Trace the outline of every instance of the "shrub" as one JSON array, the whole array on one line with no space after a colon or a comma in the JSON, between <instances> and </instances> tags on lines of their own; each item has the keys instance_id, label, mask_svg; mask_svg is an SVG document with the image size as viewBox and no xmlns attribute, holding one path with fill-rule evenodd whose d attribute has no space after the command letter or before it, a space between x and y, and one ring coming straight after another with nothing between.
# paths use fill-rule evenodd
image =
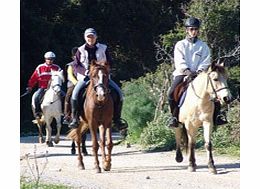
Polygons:
<instances>
[{"instance_id":1,"label":"shrub","mask_svg":"<svg viewBox=\"0 0 260 189\"><path fill-rule=\"evenodd\" d=\"M172 130L166 127L167 126L167 122L170 115L168 113L159 115L157 119L147 123L148 126L144 129L141 135L140 139L140 143L145 149L150 150L157 150L155 151L162 150L172 150L175 144L175 136Z\"/></svg>"}]
</instances>

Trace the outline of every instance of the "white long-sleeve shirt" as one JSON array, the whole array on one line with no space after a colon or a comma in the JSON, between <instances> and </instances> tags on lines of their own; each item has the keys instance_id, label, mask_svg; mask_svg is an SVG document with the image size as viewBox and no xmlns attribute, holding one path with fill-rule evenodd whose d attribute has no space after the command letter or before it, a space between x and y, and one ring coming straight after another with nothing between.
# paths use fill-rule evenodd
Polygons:
<instances>
[{"instance_id":1,"label":"white long-sleeve shirt","mask_svg":"<svg viewBox=\"0 0 260 189\"><path fill-rule=\"evenodd\" d=\"M188 68L189 68L191 72L194 72L198 70L207 70L211 63L210 50L206 43L198 39L195 43L190 43L187 39L183 39L183 40L177 42L175 46L174 53L174 57L175 69L173 73L174 76L181 75L183 75L183 71Z\"/></svg>"}]
</instances>

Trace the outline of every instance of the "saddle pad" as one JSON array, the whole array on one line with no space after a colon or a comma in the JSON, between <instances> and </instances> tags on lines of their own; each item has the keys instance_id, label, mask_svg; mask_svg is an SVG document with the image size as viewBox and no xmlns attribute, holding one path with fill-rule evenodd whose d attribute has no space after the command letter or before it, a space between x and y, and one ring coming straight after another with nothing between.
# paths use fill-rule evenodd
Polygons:
<instances>
[{"instance_id":1,"label":"saddle pad","mask_svg":"<svg viewBox=\"0 0 260 189\"><path fill-rule=\"evenodd\" d=\"M187 92L187 89L186 89L181 96L179 102L178 107L180 108L184 102Z\"/></svg>"}]
</instances>

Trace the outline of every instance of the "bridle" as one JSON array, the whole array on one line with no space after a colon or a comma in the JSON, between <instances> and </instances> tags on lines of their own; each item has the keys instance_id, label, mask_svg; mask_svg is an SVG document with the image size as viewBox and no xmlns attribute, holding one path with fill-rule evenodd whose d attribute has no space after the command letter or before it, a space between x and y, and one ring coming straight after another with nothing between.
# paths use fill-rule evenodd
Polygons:
<instances>
[{"instance_id":1,"label":"bridle","mask_svg":"<svg viewBox=\"0 0 260 189\"><path fill-rule=\"evenodd\" d=\"M211 72L207 74L207 78L208 78L207 82L207 86L208 86L208 82L209 82L212 89L212 93L211 93L213 97L210 99L213 101L217 101L218 99L218 95L216 94L222 90L226 89L230 89L228 87L224 87L217 89L215 89L213 84L212 80L209 75Z\"/></svg>"},{"instance_id":2,"label":"bridle","mask_svg":"<svg viewBox=\"0 0 260 189\"><path fill-rule=\"evenodd\" d=\"M98 79L94 77L91 78L91 79L94 85L93 89L96 94L97 94L97 91L98 87L103 88L104 92L104 94L106 94L110 93L110 89L104 84L104 80L103 77ZM103 69L99 69L97 70L101 70Z\"/></svg>"},{"instance_id":3,"label":"bridle","mask_svg":"<svg viewBox=\"0 0 260 189\"><path fill-rule=\"evenodd\" d=\"M60 101L60 92L62 91L57 91L56 87L57 87L61 88L62 86L63 85L59 83L52 85L51 84L53 80L52 78L49 82L49 88L48 86L47 91L49 89L53 90L56 95L59 95L57 96L59 97L49 103L52 104L58 101L59 99ZM59 77L58 75L57 77Z\"/></svg>"},{"instance_id":4,"label":"bridle","mask_svg":"<svg viewBox=\"0 0 260 189\"><path fill-rule=\"evenodd\" d=\"M213 101L218 101L218 97L217 93L225 89L229 89L228 87L224 87L217 89L216 90L213 84L212 80L209 75L210 75L211 72L210 72L208 73L207 74L207 78L206 91L207 89L209 84L209 82L212 90L213 91L209 94L211 94L211 96L210 100ZM199 99L203 99L196 93L193 83L193 80L191 83L191 85L194 93Z\"/></svg>"}]
</instances>

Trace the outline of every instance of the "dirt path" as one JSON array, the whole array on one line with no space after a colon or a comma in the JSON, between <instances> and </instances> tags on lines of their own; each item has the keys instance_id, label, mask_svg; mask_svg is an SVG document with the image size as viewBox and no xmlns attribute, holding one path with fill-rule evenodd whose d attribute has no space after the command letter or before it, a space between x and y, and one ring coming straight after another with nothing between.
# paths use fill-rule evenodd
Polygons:
<instances>
[{"instance_id":1,"label":"dirt path","mask_svg":"<svg viewBox=\"0 0 260 189\"><path fill-rule=\"evenodd\" d=\"M99 174L94 173L93 166L93 161L92 150L90 144L90 136L87 137L87 148L89 155L84 157L84 161L86 170L78 170L77 165L77 159L76 155L70 155L71 141L67 139L63 136L59 144L49 148L42 144L37 144L37 137L24 137L20 139L20 175L25 177L31 175L24 155L29 153L29 157L33 157L34 151L34 146L36 146L36 156L40 172L46 160L45 155L48 150L47 160L48 160L47 166L41 177L41 181L51 183L55 183L67 185L73 188L92 189L159 189L188 189L236 189L240 188L240 160L236 158L218 156L214 156L215 164L217 168L218 174L214 175L208 173L206 158L206 154L203 152L196 153L196 158L198 167L197 172L193 173L187 171L187 161L186 157L182 163L176 163L175 159L175 152L168 152L146 153L139 150L138 146L131 145L131 148L127 148L123 145L117 145L113 147L112 168L110 172L103 172ZM29 159L30 163L35 165L34 159ZM119 138L115 134L114 139Z\"/></svg>"}]
</instances>

